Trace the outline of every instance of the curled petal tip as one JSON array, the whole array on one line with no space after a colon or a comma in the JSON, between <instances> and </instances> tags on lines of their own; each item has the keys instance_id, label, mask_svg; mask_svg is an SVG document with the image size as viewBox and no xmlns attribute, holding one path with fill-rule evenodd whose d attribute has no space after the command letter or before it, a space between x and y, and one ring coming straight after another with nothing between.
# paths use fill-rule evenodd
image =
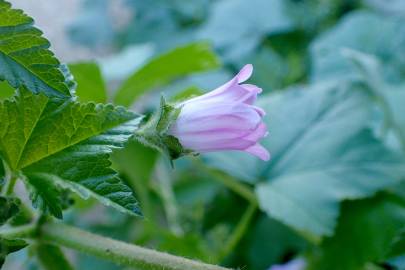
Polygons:
<instances>
[{"instance_id":1,"label":"curled petal tip","mask_svg":"<svg viewBox=\"0 0 405 270\"><path fill-rule=\"evenodd\" d=\"M262 160L265 161L269 161L270 159L270 153L261 145L257 143L257 144L254 145L244 150L245 152L249 153L258 157Z\"/></svg>"},{"instance_id":2,"label":"curled petal tip","mask_svg":"<svg viewBox=\"0 0 405 270\"><path fill-rule=\"evenodd\" d=\"M248 64L244 66L236 76L238 83L242 83L250 78L253 72L253 66L252 64Z\"/></svg>"}]
</instances>

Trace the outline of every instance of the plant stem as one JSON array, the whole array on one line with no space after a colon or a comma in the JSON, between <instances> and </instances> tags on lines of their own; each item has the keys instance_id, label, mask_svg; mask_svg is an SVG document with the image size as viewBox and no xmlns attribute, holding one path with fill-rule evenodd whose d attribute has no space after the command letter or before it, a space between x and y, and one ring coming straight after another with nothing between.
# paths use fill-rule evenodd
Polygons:
<instances>
[{"instance_id":1,"label":"plant stem","mask_svg":"<svg viewBox=\"0 0 405 270\"><path fill-rule=\"evenodd\" d=\"M248 207L241 219L235 228L232 234L229 238L227 242L221 252L219 256L219 261L223 260L223 259L231 253L236 247L246 232L258 208L257 204L255 203L251 203Z\"/></svg>"},{"instance_id":2,"label":"plant stem","mask_svg":"<svg viewBox=\"0 0 405 270\"><path fill-rule=\"evenodd\" d=\"M225 186L234 192L248 201L252 204L257 204L257 200L255 195L252 191L250 187L243 183L235 180L234 178L219 171L212 169L208 168L204 168L205 172L212 176L219 181Z\"/></svg>"},{"instance_id":3,"label":"plant stem","mask_svg":"<svg viewBox=\"0 0 405 270\"><path fill-rule=\"evenodd\" d=\"M100 236L60 223L46 223L42 225L40 233L40 239L51 244L58 245L70 248L114 262L121 265L133 266L137 266L143 269L156 270L160 270L164 269L169 270L230 270L219 266L207 264L145 248Z\"/></svg>"},{"instance_id":4,"label":"plant stem","mask_svg":"<svg viewBox=\"0 0 405 270\"><path fill-rule=\"evenodd\" d=\"M159 167L156 171L156 180L158 183L157 188L160 196L163 202L163 206L165 210L167 221L170 229L174 234L179 235L183 235L184 233L182 228L179 222L179 216L178 207L174 193L169 173L168 174L167 168L163 162L159 162L157 166Z\"/></svg>"},{"instance_id":5,"label":"plant stem","mask_svg":"<svg viewBox=\"0 0 405 270\"><path fill-rule=\"evenodd\" d=\"M0 230L0 237L8 239L25 238L31 238L36 236L37 234L37 224L28 224L20 226L16 227L12 227L7 229Z\"/></svg>"},{"instance_id":6,"label":"plant stem","mask_svg":"<svg viewBox=\"0 0 405 270\"><path fill-rule=\"evenodd\" d=\"M8 183L5 189L5 195L9 196L10 195L13 193L15 185L18 179L16 176L12 175L9 179Z\"/></svg>"}]
</instances>

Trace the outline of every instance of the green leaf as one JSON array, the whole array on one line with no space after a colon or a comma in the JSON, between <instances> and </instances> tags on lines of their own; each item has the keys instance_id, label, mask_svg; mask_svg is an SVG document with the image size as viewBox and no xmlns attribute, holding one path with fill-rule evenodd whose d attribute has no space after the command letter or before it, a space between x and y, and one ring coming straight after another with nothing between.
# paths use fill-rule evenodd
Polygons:
<instances>
[{"instance_id":1,"label":"green leaf","mask_svg":"<svg viewBox=\"0 0 405 270\"><path fill-rule=\"evenodd\" d=\"M383 262L386 258L387 253L395 238L399 233L405 223L405 207L404 202L394 197L387 195L380 195L375 198L362 201L348 202L343 205L342 214L339 220L339 224L333 237L326 238L310 264L309 269L326 269L362 270L368 262Z\"/></svg>"},{"instance_id":2,"label":"green leaf","mask_svg":"<svg viewBox=\"0 0 405 270\"><path fill-rule=\"evenodd\" d=\"M402 80L403 76L402 71L405 66L405 30L403 26L404 22L403 18L389 17L384 16L367 11L356 11L348 14L334 27L321 35L312 43L310 51L313 64L311 79L314 81L321 81L327 79L334 79L342 77L351 77L356 74L355 68L350 61L341 56L345 49L350 49L373 55L379 58L385 66L381 71L386 78L393 82ZM370 31L370 29L378 29L378 31Z\"/></svg>"},{"instance_id":3,"label":"green leaf","mask_svg":"<svg viewBox=\"0 0 405 270\"><path fill-rule=\"evenodd\" d=\"M346 199L362 198L373 195L377 191L399 182L404 172L402 155L393 152L376 139L369 127L372 114L370 98L356 84L341 82L337 84L321 84L309 89L288 91L263 98L259 105L267 111L265 119L271 134L261 142L268 148L273 158L267 164L245 154L214 154L209 157L210 164L222 169L239 178L252 183L256 183L256 191L261 209L271 216L304 233L309 237L315 240L324 235L332 235L339 212L340 202Z\"/></svg>"},{"instance_id":4,"label":"green leaf","mask_svg":"<svg viewBox=\"0 0 405 270\"><path fill-rule=\"evenodd\" d=\"M42 36L42 32L33 26L33 19L26 15L20 10L13 9L9 3L3 0L0 0L0 80L7 80L15 89L23 86L27 87L31 92L37 93L41 92L51 96L66 97L71 95L67 80L60 64L49 49L50 43Z\"/></svg>"},{"instance_id":5,"label":"green leaf","mask_svg":"<svg viewBox=\"0 0 405 270\"><path fill-rule=\"evenodd\" d=\"M30 198L35 209L40 209L43 213L50 214L60 219L64 218L63 217L62 210L62 199L61 188L54 183L49 177L43 177L36 175L30 175L26 182L27 187L30 193Z\"/></svg>"},{"instance_id":6,"label":"green leaf","mask_svg":"<svg viewBox=\"0 0 405 270\"><path fill-rule=\"evenodd\" d=\"M249 244L246 255L250 264L248 269L268 269L268 266L279 263L281 258L282 258L288 253L298 253L308 247L307 242L288 227L273 219L267 218L266 216L262 215L251 230L251 234L249 236ZM277 245L273 244L277 242Z\"/></svg>"},{"instance_id":7,"label":"green leaf","mask_svg":"<svg viewBox=\"0 0 405 270\"><path fill-rule=\"evenodd\" d=\"M186 46L177 48L154 59L138 70L125 81L118 90L115 98L115 102L122 105L129 106L139 97L149 91L165 85L181 77L195 73L213 69L219 66L219 61L216 56L212 51L211 47L206 43L193 43Z\"/></svg>"},{"instance_id":8,"label":"green leaf","mask_svg":"<svg viewBox=\"0 0 405 270\"><path fill-rule=\"evenodd\" d=\"M0 268L2 267L5 261L7 255L14 252L18 251L21 249L25 248L27 245L26 241L15 239L16 240L12 240L0 238Z\"/></svg>"},{"instance_id":9,"label":"green leaf","mask_svg":"<svg viewBox=\"0 0 405 270\"><path fill-rule=\"evenodd\" d=\"M73 270L73 268L65 256L60 248L56 246L48 244L40 243L35 246L35 252L39 261L40 264L44 270L56 270L54 269L63 270Z\"/></svg>"},{"instance_id":10,"label":"green leaf","mask_svg":"<svg viewBox=\"0 0 405 270\"><path fill-rule=\"evenodd\" d=\"M111 163L109 159L112 149L121 148L137 128L141 117L120 107L115 107L110 104L79 103L68 100L64 101L50 99L41 94L35 95L23 89L15 97L0 104L0 149L3 156L13 171L21 171L26 177L32 191L38 190L33 195L34 200L42 209L44 203L48 205L49 211L59 217L60 211L56 191L61 188L67 188L76 192L86 198L93 195L103 203L114 207L121 211L132 214L139 214L139 208L130 188L119 179L116 172L110 168ZM48 188L53 184L59 188Z\"/></svg>"},{"instance_id":11,"label":"green leaf","mask_svg":"<svg viewBox=\"0 0 405 270\"><path fill-rule=\"evenodd\" d=\"M0 81L0 100L12 97L15 91L15 89L5 81Z\"/></svg>"},{"instance_id":12,"label":"green leaf","mask_svg":"<svg viewBox=\"0 0 405 270\"><path fill-rule=\"evenodd\" d=\"M69 68L77 83L76 94L79 98L79 101L85 102L89 101L93 101L99 103L107 103L107 91L103 77L100 69L96 62L79 62L75 63L69 64Z\"/></svg>"},{"instance_id":13,"label":"green leaf","mask_svg":"<svg viewBox=\"0 0 405 270\"><path fill-rule=\"evenodd\" d=\"M212 40L216 46L224 51L226 58L238 59L242 56L256 48L265 36L276 33L283 33L292 30L292 23L285 11L282 0L252 0L248 1L242 0L235 0L231 1L218 1L214 3L209 17L198 33L199 39L208 39Z\"/></svg>"},{"instance_id":14,"label":"green leaf","mask_svg":"<svg viewBox=\"0 0 405 270\"><path fill-rule=\"evenodd\" d=\"M10 197L6 197L0 196L0 226L4 224L11 218L15 216L19 211L20 200L18 198Z\"/></svg>"}]
</instances>

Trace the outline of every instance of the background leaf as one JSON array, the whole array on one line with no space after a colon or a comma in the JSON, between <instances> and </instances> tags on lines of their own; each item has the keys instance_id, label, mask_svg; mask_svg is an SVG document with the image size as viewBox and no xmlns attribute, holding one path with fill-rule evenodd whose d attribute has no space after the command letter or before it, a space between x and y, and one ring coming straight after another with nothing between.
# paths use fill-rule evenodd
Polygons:
<instances>
[{"instance_id":1,"label":"background leaf","mask_svg":"<svg viewBox=\"0 0 405 270\"><path fill-rule=\"evenodd\" d=\"M44 270L53 270L57 269L62 270L73 270L74 268L72 267L60 248L56 246L42 243L38 243L40 244L35 245L35 252L39 261L40 264Z\"/></svg>"},{"instance_id":2,"label":"background leaf","mask_svg":"<svg viewBox=\"0 0 405 270\"><path fill-rule=\"evenodd\" d=\"M21 10L12 9L8 2L1 0L0 3L0 80L6 80L15 88L22 86L26 87L31 91L35 93L41 92L51 96L56 96L65 97L71 95L65 76L61 69L60 63L49 49L50 44L46 39L42 37L42 32L33 26L33 19L24 14Z\"/></svg>"},{"instance_id":3,"label":"background leaf","mask_svg":"<svg viewBox=\"0 0 405 270\"><path fill-rule=\"evenodd\" d=\"M340 85L320 85L316 88L303 91L292 90L275 95L271 95L261 101L261 105L267 112L266 121L272 134L262 142L270 151L274 158L266 164L244 154L216 154L209 157L210 164L225 170L231 174L256 184L256 191L261 208L271 216L313 237L325 235L332 235L339 212L339 204L343 199L368 197L381 189L399 182L403 173L403 158L385 147L381 142L377 140L368 127L372 116L368 98L362 89L351 83L340 83ZM243 167L236 164L244 164Z\"/></svg>"},{"instance_id":4,"label":"background leaf","mask_svg":"<svg viewBox=\"0 0 405 270\"><path fill-rule=\"evenodd\" d=\"M79 98L80 101L84 102L93 101L99 103L107 103L107 91L106 86L99 67L96 62L81 62L69 64L69 68L74 78L77 83L76 94Z\"/></svg>"},{"instance_id":5,"label":"background leaf","mask_svg":"<svg viewBox=\"0 0 405 270\"><path fill-rule=\"evenodd\" d=\"M174 80L187 75L212 69L219 66L219 61L207 43L195 43L181 47L162 55L154 59L141 68L128 78L119 88L115 97L115 102L122 105L129 106L139 97L148 91L164 85Z\"/></svg>"},{"instance_id":6,"label":"background leaf","mask_svg":"<svg viewBox=\"0 0 405 270\"><path fill-rule=\"evenodd\" d=\"M0 196L0 226L7 222L9 219L18 214L19 210L20 200L17 198Z\"/></svg>"},{"instance_id":7,"label":"background leaf","mask_svg":"<svg viewBox=\"0 0 405 270\"><path fill-rule=\"evenodd\" d=\"M401 199L393 197L389 195L380 195L375 198L356 202L348 202L343 205L341 218L334 237L326 238L321 247L321 251L315 261L311 262L309 269L337 269L358 270L365 269L366 263L371 262L382 263L386 258L387 252L396 237L404 227L405 219L405 204Z\"/></svg>"}]
</instances>

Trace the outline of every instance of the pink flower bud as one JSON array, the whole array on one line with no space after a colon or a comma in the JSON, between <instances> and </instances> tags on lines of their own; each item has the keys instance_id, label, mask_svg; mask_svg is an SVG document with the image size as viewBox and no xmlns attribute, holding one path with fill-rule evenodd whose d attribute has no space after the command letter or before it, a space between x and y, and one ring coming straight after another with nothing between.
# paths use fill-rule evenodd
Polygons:
<instances>
[{"instance_id":1,"label":"pink flower bud","mask_svg":"<svg viewBox=\"0 0 405 270\"><path fill-rule=\"evenodd\" d=\"M257 142L268 134L266 126L261 119L266 114L262 109L253 105L262 89L254 85L246 84L241 84L245 81L250 78L254 68L249 64L244 67L233 79L216 89L204 95L190 99L180 104L181 111L176 121L172 124L168 133L176 137L184 148L192 150L199 153L228 150L237 150L247 152L256 156L266 161L270 158L269 152Z\"/></svg>"}]
</instances>

